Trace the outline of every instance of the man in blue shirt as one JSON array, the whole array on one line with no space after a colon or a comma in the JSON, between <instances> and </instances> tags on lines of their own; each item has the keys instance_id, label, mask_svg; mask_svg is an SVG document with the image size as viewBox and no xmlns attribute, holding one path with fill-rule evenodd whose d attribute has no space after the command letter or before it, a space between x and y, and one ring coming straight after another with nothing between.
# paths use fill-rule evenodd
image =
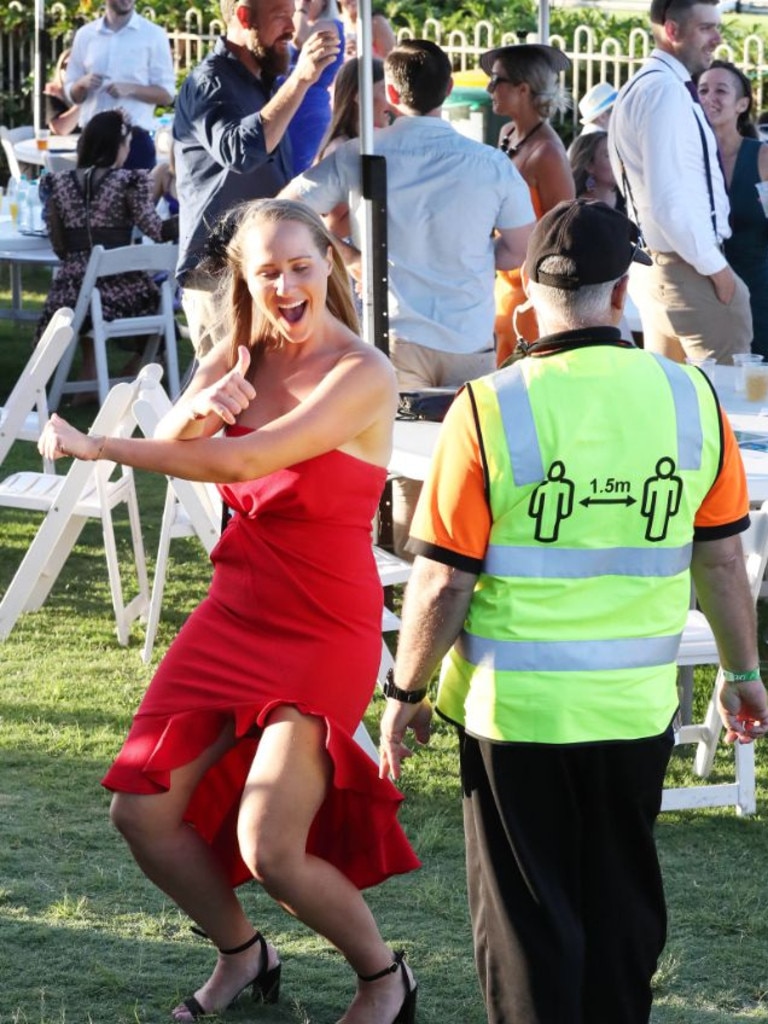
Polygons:
<instances>
[{"instance_id":1,"label":"man in blue shirt","mask_svg":"<svg viewBox=\"0 0 768 1024\"><path fill-rule=\"evenodd\" d=\"M173 129L180 213L180 258L176 274L183 288L182 300L196 354L202 357L218 339L212 297L216 284L215 275L199 266L207 237L226 212L242 201L274 196L290 178L291 166L287 127L310 86L337 55L340 41L334 31L318 32L307 41L294 70L279 88L275 88L276 79L288 70L288 45L294 33L292 0L222 0L222 17L228 27L210 55L192 71L179 91Z\"/></svg>"},{"instance_id":2,"label":"man in blue shirt","mask_svg":"<svg viewBox=\"0 0 768 1024\"><path fill-rule=\"evenodd\" d=\"M534 213L527 185L505 153L461 135L440 113L452 87L451 64L446 54L431 40L408 40L393 49L384 62L388 102L399 115L393 124L376 132L375 153L386 158L390 352L401 390L459 385L494 369L494 270L511 269L523 263L528 236L534 225ZM353 243L358 241L356 219L361 210L359 142L353 139L295 179L282 195L303 201L323 215L340 203L348 203L352 216ZM399 480L392 491L395 549L402 554L420 483ZM359 253L354 245L341 244L352 275L358 276Z\"/></svg>"}]
</instances>

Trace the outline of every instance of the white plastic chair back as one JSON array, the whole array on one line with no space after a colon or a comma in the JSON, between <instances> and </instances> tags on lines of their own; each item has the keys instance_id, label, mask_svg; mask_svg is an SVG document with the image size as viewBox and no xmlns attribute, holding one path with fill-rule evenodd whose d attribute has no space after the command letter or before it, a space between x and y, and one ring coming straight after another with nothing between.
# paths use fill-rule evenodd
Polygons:
<instances>
[{"instance_id":1,"label":"white plastic chair back","mask_svg":"<svg viewBox=\"0 0 768 1024\"><path fill-rule=\"evenodd\" d=\"M36 442L48 417L46 386L56 367L73 338L72 323L74 314L71 309L63 308L57 311L51 319L3 407L0 407L0 465L16 440ZM46 461L43 466L47 472L55 472L54 463Z\"/></svg>"},{"instance_id":2,"label":"white plastic chair back","mask_svg":"<svg viewBox=\"0 0 768 1024\"><path fill-rule=\"evenodd\" d=\"M106 560L118 640L122 645L127 645L131 624L147 611L149 590L137 499L132 470L123 466L115 479L116 462L106 460L83 462L75 460L65 476L43 473L22 472L11 475L0 483L0 506L47 513L0 603L0 641L8 636L22 612L37 610L42 606L88 519L101 519ZM118 437L129 437L136 428L132 407L142 385L147 379L159 373L159 367L151 366L144 369L138 379L131 384L121 383L112 389L94 421L90 433ZM126 504L128 513L138 593L129 602L125 601L119 567L112 512L118 504Z\"/></svg>"},{"instance_id":3,"label":"white plastic chair back","mask_svg":"<svg viewBox=\"0 0 768 1024\"><path fill-rule=\"evenodd\" d=\"M174 397L180 390L173 301L175 269L178 257L178 246L171 243L131 245L108 250L101 246L93 247L83 280L74 313L73 329L79 334L86 316L90 311L97 374L96 381L69 381L68 377L76 349L76 339L57 368L49 398L50 409L57 409L62 394L90 391L96 384L102 403L114 378L109 378L106 342L112 338L147 336L153 339L144 356L145 364L154 360L163 340L169 389ZM110 321L104 319L98 284L100 278L135 271L167 275L160 285L160 299L157 313L145 316L120 318Z\"/></svg>"},{"instance_id":4,"label":"white plastic chair back","mask_svg":"<svg viewBox=\"0 0 768 1024\"><path fill-rule=\"evenodd\" d=\"M754 746L736 744L734 748L735 768L735 781L731 783L665 788L661 810L673 810L720 806L734 806L739 815L754 813L756 808L754 754ZM722 724L717 708L717 693L723 679L718 671L703 723L685 724L676 730L676 744L697 744L693 771L698 777L707 778L711 772L722 730ZM748 579L753 599L757 602L768 562L768 501L759 510L750 512L751 527L741 536ZM712 664L719 665L719 656L714 635L702 612L692 608L688 615L677 660L679 666Z\"/></svg>"}]
</instances>

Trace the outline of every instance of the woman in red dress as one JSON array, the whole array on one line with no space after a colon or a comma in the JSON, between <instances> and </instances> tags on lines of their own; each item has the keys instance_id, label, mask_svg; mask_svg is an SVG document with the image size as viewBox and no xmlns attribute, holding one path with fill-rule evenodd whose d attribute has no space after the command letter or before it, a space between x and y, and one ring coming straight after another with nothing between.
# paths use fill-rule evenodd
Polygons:
<instances>
[{"instance_id":1,"label":"woman in red dress","mask_svg":"<svg viewBox=\"0 0 768 1024\"><path fill-rule=\"evenodd\" d=\"M178 1023L223 1010L246 988L267 1002L277 999L281 966L277 951L247 919L232 887L254 877L273 899L336 946L361 978L343 1024L411 1022L417 986L407 965L385 945L359 889L419 865L395 818L400 794L352 739L374 686L380 653L382 596L372 553L370 529L386 474L397 396L394 374L386 357L360 340L344 265L320 219L298 203L262 199L247 205L228 249L230 337L207 354L187 391L160 424L155 440L87 437L54 415L39 445L53 457L100 458L196 480L217 482L234 515L212 555L215 571L208 596L186 622L155 675L123 747L103 783L115 792L111 815L144 873L188 914L220 950L211 977L172 1012Z\"/></svg>"}]
</instances>

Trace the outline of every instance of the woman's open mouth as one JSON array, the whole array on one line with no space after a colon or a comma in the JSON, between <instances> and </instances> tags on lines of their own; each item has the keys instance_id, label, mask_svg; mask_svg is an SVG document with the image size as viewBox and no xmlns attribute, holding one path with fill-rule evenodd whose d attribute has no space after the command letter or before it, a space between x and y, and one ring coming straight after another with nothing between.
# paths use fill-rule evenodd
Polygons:
<instances>
[{"instance_id":1,"label":"woman's open mouth","mask_svg":"<svg viewBox=\"0 0 768 1024\"><path fill-rule=\"evenodd\" d=\"M278 306L280 316L289 323L294 324L300 321L304 313L307 306L307 301L304 300L289 304L282 304Z\"/></svg>"}]
</instances>

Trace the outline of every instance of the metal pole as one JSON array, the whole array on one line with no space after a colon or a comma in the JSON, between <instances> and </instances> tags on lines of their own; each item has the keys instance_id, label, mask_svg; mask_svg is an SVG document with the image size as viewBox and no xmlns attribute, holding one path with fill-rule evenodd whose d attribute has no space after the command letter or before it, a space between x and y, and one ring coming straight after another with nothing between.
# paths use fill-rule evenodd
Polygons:
<instances>
[{"instance_id":1,"label":"metal pole","mask_svg":"<svg viewBox=\"0 0 768 1024\"><path fill-rule=\"evenodd\" d=\"M363 336L367 342L375 345L388 353L388 344L386 211L386 167L384 158L374 156L372 38L372 21L371 0L359 0L357 25L358 87L360 118L361 179L363 202L359 220L363 289Z\"/></svg>"},{"instance_id":2,"label":"metal pole","mask_svg":"<svg viewBox=\"0 0 768 1024\"><path fill-rule=\"evenodd\" d=\"M543 44L548 44L550 32L549 5L549 0L539 0L538 21L538 41Z\"/></svg>"},{"instance_id":3,"label":"metal pole","mask_svg":"<svg viewBox=\"0 0 768 1024\"><path fill-rule=\"evenodd\" d=\"M46 65L47 39L45 28L45 0L35 0L34 7L34 57L33 80L33 121L35 130L45 127L44 100L44 90L46 79L45 69Z\"/></svg>"}]
</instances>

